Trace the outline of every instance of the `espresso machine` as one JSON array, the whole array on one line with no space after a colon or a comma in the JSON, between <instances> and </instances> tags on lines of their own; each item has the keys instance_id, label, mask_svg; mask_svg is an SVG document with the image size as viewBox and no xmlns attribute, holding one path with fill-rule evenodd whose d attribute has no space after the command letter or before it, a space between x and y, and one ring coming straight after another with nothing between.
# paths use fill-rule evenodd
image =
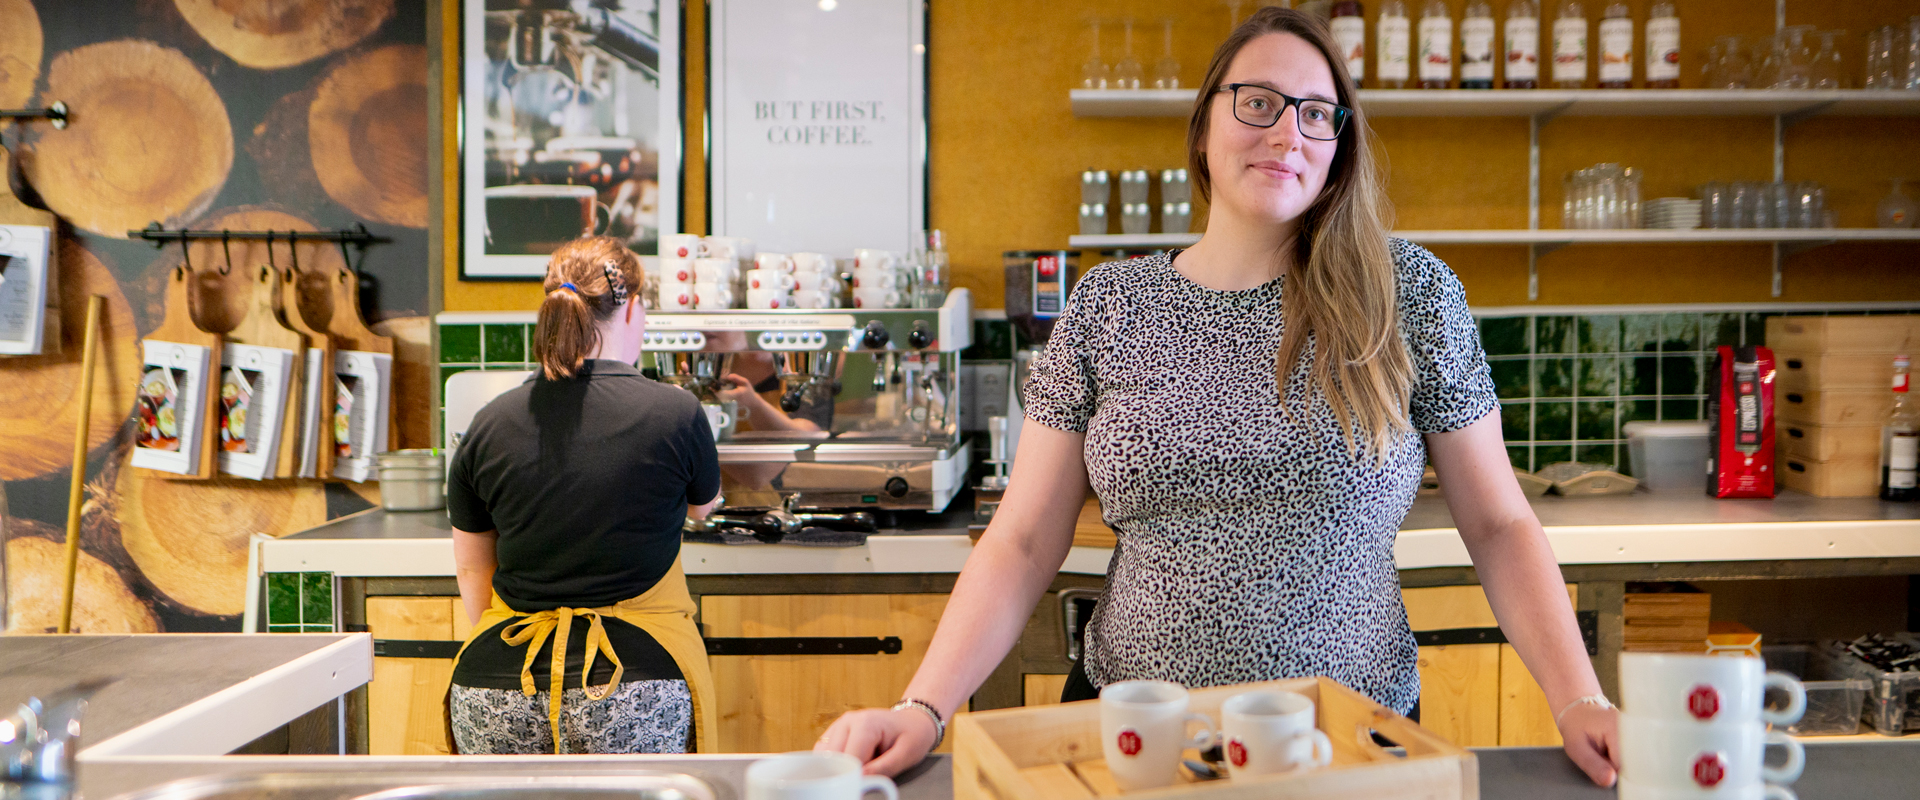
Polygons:
<instances>
[{"instance_id":1,"label":"espresso machine","mask_svg":"<svg viewBox=\"0 0 1920 800\"><path fill-rule=\"evenodd\" d=\"M971 345L971 296L965 288L955 288L938 308L650 312L639 366L701 398L715 424L726 510L770 509L804 516L808 511L943 511L966 482L969 443L960 430L960 351ZM737 409L713 409L723 377L735 373L759 385L785 415L812 420L820 430L790 430Z\"/></svg>"}]
</instances>

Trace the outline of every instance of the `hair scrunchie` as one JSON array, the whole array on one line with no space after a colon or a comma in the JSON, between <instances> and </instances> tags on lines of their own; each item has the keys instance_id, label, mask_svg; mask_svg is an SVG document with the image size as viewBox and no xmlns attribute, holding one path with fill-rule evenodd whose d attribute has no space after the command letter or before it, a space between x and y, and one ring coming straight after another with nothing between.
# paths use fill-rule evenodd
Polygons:
<instances>
[{"instance_id":1,"label":"hair scrunchie","mask_svg":"<svg viewBox=\"0 0 1920 800\"><path fill-rule=\"evenodd\" d=\"M623 303L628 299L629 291L614 261L603 262L603 270L613 299L616 304Z\"/></svg>"},{"instance_id":2,"label":"hair scrunchie","mask_svg":"<svg viewBox=\"0 0 1920 800\"><path fill-rule=\"evenodd\" d=\"M578 287L570 282L563 282L559 288L570 290L577 294L583 296Z\"/></svg>"}]
</instances>

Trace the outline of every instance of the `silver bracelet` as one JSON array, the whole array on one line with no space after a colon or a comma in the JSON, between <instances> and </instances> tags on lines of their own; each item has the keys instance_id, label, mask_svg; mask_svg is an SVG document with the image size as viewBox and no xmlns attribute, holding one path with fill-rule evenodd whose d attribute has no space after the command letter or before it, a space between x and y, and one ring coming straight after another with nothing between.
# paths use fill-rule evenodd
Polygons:
<instances>
[{"instance_id":1,"label":"silver bracelet","mask_svg":"<svg viewBox=\"0 0 1920 800\"><path fill-rule=\"evenodd\" d=\"M1577 698L1564 707L1556 716L1556 728L1560 725L1564 715L1577 706L1585 704L1597 706L1603 709L1610 709L1615 707L1603 694L1594 694Z\"/></svg>"},{"instance_id":2,"label":"silver bracelet","mask_svg":"<svg viewBox=\"0 0 1920 800\"><path fill-rule=\"evenodd\" d=\"M914 698L906 698L892 706L890 710L897 711L912 708L918 709L928 715L936 727L936 739L929 749L934 749L940 746L944 739L946 724L937 709L928 702Z\"/></svg>"}]
</instances>

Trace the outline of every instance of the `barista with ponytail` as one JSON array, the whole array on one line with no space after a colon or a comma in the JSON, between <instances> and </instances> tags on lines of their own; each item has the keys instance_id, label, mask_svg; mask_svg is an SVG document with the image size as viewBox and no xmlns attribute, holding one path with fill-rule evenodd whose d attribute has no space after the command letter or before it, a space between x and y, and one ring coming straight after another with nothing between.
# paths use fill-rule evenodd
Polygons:
<instances>
[{"instance_id":1,"label":"barista with ponytail","mask_svg":"<svg viewBox=\"0 0 1920 800\"><path fill-rule=\"evenodd\" d=\"M457 659L449 697L450 727L457 752L470 754L713 752L713 685L679 559L683 518L705 516L719 501L720 475L712 432L695 396L648 379L635 370L646 316L638 297L643 278L637 258L617 239L596 236L560 246L550 260L532 346L540 368L526 383L499 396L477 414L451 465L447 490L460 594L473 631Z\"/></svg>"}]
</instances>

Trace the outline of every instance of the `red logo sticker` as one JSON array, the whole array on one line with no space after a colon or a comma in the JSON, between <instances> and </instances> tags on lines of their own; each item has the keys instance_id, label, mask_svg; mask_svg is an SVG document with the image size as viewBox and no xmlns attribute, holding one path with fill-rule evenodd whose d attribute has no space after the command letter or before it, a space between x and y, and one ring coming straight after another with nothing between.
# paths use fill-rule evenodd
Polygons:
<instances>
[{"instance_id":1,"label":"red logo sticker","mask_svg":"<svg viewBox=\"0 0 1920 800\"><path fill-rule=\"evenodd\" d=\"M1711 685L1696 685L1687 696L1687 707L1690 714L1697 719L1703 721L1709 720L1716 716L1720 708L1720 695Z\"/></svg>"},{"instance_id":2,"label":"red logo sticker","mask_svg":"<svg viewBox=\"0 0 1920 800\"><path fill-rule=\"evenodd\" d=\"M1141 737L1132 728L1122 728L1117 737L1117 744L1122 754L1129 757L1136 756L1142 748L1143 744Z\"/></svg>"},{"instance_id":3,"label":"red logo sticker","mask_svg":"<svg viewBox=\"0 0 1920 800\"><path fill-rule=\"evenodd\" d=\"M1058 262L1056 258L1052 257L1043 257L1036 260L1036 267L1039 274L1044 277L1052 277L1058 272Z\"/></svg>"},{"instance_id":4,"label":"red logo sticker","mask_svg":"<svg viewBox=\"0 0 1920 800\"><path fill-rule=\"evenodd\" d=\"M1704 753L1696 757L1692 767L1692 773L1694 781L1703 788L1711 788L1716 786L1725 778L1726 770L1726 762L1720 753Z\"/></svg>"},{"instance_id":5,"label":"red logo sticker","mask_svg":"<svg viewBox=\"0 0 1920 800\"><path fill-rule=\"evenodd\" d=\"M1236 767L1245 767L1248 756L1247 749L1242 742L1237 739L1231 739L1228 744L1227 753L1232 765Z\"/></svg>"}]
</instances>

